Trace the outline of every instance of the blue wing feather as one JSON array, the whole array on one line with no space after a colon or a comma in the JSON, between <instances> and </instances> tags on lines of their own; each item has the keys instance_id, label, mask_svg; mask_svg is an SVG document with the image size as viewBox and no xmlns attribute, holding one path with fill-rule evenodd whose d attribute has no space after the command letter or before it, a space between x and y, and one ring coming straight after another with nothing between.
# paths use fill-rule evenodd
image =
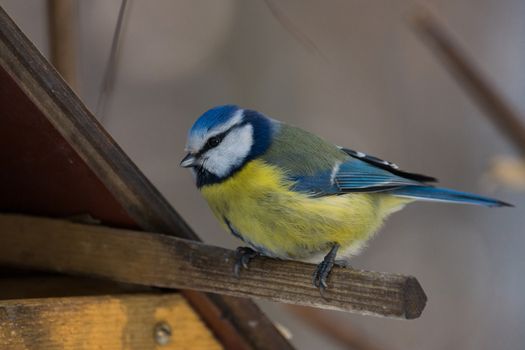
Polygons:
<instances>
[{"instance_id":1,"label":"blue wing feather","mask_svg":"<svg viewBox=\"0 0 525 350\"><path fill-rule=\"evenodd\" d=\"M374 192L385 191L408 185L422 185L422 183L417 181L401 177L367 162L353 158L349 158L346 162L340 163L334 163L334 168L321 171L311 176L296 176L291 179L295 182L294 190L305 192L317 196L339 194L350 192Z\"/></svg>"},{"instance_id":2,"label":"blue wing feather","mask_svg":"<svg viewBox=\"0 0 525 350\"><path fill-rule=\"evenodd\" d=\"M305 192L313 196L336 195L353 192L382 192L396 196L425 200L480 205L492 207L497 206L512 206L511 204L498 200L464 192L431 186L417 179L431 179L428 181L435 181L435 179L422 175L403 172L397 168L394 164L383 161L377 158L366 156L368 160L361 160L364 154L360 153L342 163L335 163L332 169L322 171L312 176L297 176L293 178L295 182L294 190ZM400 176L405 173L408 176Z\"/></svg>"},{"instance_id":3,"label":"blue wing feather","mask_svg":"<svg viewBox=\"0 0 525 350\"><path fill-rule=\"evenodd\" d=\"M396 175L387 170L378 167L363 160L351 158L346 162L341 164L334 177L334 182L340 190L344 192L358 190L369 189L380 190L384 187L384 190L406 185L416 185L422 183Z\"/></svg>"},{"instance_id":4,"label":"blue wing feather","mask_svg":"<svg viewBox=\"0 0 525 350\"><path fill-rule=\"evenodd\" d=\"M437 182L436 178L425 175L407 172L400 170L396 164L364 153L346 148L341 148L341 150L347 154L352 157L363 161L373 165L377 167L388 171L393 174L397 175L404 178L413 180L421 182Z\"/></svg>"},{"instance_id":5,"label":"blue wing feather","mask_svg":"<svg viewBox=\"0 0 525 350\"><path fill-rule=\"evenodd\" d=\"M457 203L479 205L491 207L495 207L508 206L512 207L513 205L499 200L474 194L454 190L445 188L440 188L429 186L406 186L393 190L390 194L398 196L418 199L423 200L437 201Z\"/></svg>"}]
</instances>

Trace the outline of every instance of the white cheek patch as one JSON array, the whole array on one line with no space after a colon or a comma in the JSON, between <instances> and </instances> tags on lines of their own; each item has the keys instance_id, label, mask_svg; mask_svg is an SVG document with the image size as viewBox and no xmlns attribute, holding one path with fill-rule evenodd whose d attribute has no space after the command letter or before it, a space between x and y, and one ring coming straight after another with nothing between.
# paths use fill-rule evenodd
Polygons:
<instances>
[{"instance_id":1,"label":"white cheek patch","mask_svg":"<svg viewBox=\"0 0 525 350\"><path fill-rule=\"evenodd\" d=\"M210 150L203 155L203 167L208 171L221 178L229 174L231 170L241 165L250 152L253 144L253 127L249 124L236 128L229 132L220 144L216 147Z\"/></svg>"},{"instance_id":2,"label":"white cheek patch","mask_svg":"<svg viewBox=\"0 0 525 350\"><path fill-rule=\"evenodd\" d=\"M201 149L209 138L222 133L228 130L234 126L241 123L243 120L244 110L239 108L232 116L228 121L215 128L214 128L206 133L193 137L189 140L185 150L196 152Z\"/></svg>"}]
</instances>

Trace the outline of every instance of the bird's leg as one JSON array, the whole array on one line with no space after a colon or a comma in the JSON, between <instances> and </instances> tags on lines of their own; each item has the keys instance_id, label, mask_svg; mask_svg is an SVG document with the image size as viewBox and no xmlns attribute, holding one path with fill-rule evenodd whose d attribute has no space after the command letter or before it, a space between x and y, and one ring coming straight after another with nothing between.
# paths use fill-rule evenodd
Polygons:
<instances>
[{"instance_id":1,"label":"bird's leg","mask_svg":"<svg viewBox=\"0 0 525 350\"><path fill-rule=\"evenodd\" d=\"M335 258L340 244L334 244L328 254L324 258L323 260L316 268L313 275L313 282L314 286L318 288L323 297L324 291L327 287L326 279L327 279L333 267L335 262Z\"/></svg>"},{"instance_id":2,"label":"bird's leg","mask_svg":"<svg viewBox=\"0 0 525 350\"><path fill-rule=\"evenodd\" d=\"M260 254L251 248L247 247L238 247L236 250L235 258L235 262L233 271L235 277L239 278L240 274L241 267L247 269L248 267L249 262L254 258Z\"/></svg>"}]
</instances>

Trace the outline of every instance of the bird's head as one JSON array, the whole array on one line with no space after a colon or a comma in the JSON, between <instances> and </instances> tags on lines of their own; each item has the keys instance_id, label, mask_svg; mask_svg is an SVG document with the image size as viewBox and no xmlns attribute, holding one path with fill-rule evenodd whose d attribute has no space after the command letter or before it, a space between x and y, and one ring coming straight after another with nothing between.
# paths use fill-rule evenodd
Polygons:
<instances>
[{"instance_id":1,"label":"bird's head","mask_svg":"<svg viewBox=\"0 0 525 350\"><path fill-rule=\"evenodd\" d=\"M243 167L246 163L264 153L271 144L272 135L278 123L254 111L242 109L234 105L225 105L212 108L199 117L189 131L186 149L188 153L181 162L181 166L191 168L196 176L197 185L200 187L204 185L221 182Z\"/></svg>"}]
</instances>

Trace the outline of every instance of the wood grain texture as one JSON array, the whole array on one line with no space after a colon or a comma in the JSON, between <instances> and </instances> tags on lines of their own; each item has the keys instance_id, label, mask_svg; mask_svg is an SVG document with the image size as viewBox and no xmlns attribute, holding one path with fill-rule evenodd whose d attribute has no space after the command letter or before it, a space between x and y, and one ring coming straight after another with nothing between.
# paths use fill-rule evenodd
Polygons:
<instances>
[{"instance_id":1,"label":"wood grain texture","mask_svg":"<svg viewBox=\"0 0 525 350\"><path fill-rule=\"evenodd\" d=\"M67 152L74 153L81 163L87 165L87 172L83 172L78 179L93 178L102 183L102 190L98 187L97 192L108 191L111 195L110 199L99 197L99 206L94 206L94 212L103 207L110 210L101 210L106 222L124 223L127 227L134 226L147 230L197 240L198 237L178 214L151 184L108 134L52 67L18 28L5 12L0 7L0 70L15 83L14 88L20 91L28 99L32 115L43 124L50 123L52 127L63 139ZM182 291L184 295L198 311L227 348L258 349L292 349L291 345L277 330L272 323L252 301L214 294L204 294L191 291ZM35 197L21 204L21 207L31 206L31 212L40 215L49 210L53 210L54 202L52 196ZM64 198L72 201L70 205L82 207L87 204L79 201L87 194L95 193L79 185L70 196ZM23 172L23 179L32 178L39 179L40 173L33 171ZM64 158L59 172L68 169L68 158ZM95 213L87 212L99 220ZM116 201L120 207L111 206ZM39 205L35 205L34 200L39 201ZM253 326L254 319L257 325Z\"/></svg>"},{"instance_id":2,"label":"wood grain texture","mask_svg":"<svg viewBox=\"0 0 525 350\"><path fill-rule=\"evenodd\" d=\"M47 119L42 116L40 111L18 87L16 81L0 68L0 162L2 169L0 173L0 211L14 212L55 217L67 217L82 213L87 213L101 221L106 225L131 228L137 227L133 220L110 192Z\"/></svg>"},{"instance_id":3,"label":"wood grain texture","mask_svg":"<svg viewBox=\"0 0 525 350\"><path fill-rule=\"evenodd\" d=\"M154 235L143 232L72 223L67 221L11 215L0 215L0 264L39 268L68 273L96 276L123 282L162 287L190 289L242 297L250 297L294 304L380 316L410 319L419 317L426 303L426 297L416 278L404 276L335 267L328 280L329 287L323 299L316 288L312 286L311 276L315 265L259 257L253 260L249 269L242 272L240 278L234 278L232 271L235 257L233 251L164 235Z\"/></svg>"},{"instance_id":4,"label":"wood grain texture","mask_svg":"<svg viewBox=\"0 0 525 350\"><path fill-rule=\"evenodd\" d=\"M136 166L108 134L55 70L10 19L4 11L0 9L0 66L16 83L19 88L37 108L40 113L66 141L73 150L98 178L140 227L148 230L197 239L196 235L145 177Z\"/></svg>"},{"instance_id":5,"label":"wood grain texture","mask_svg":"<svg viewBox=\"0 0 525 350\"><path fill-rule=\"evenodd\" d=\"M37 298L60 297L85 296L117 294L149 293L158 291L158 288L137 285L121 283L113 281L79 276L70 276L54 273L27 271L24 273L17 272L17 275L10 275L0 274L0 300Z\"/></svg>"},{"instance_id":6,"label":"wood grain texture","mask_svg":"<svg viewBox=\"0 0 525 350\"><path fill-rule=\"evenodd\" d=\"M207 350L223 348L211 332L183 297L176 293L165 294L156 293L150 294L32 299L0 300L0 348L14 350L62 349L67 350L117 349L160 349L164 350L197 349ZM172 331L167 345L158 345L154 336L155 326L160 323L167 324Z\"/></svg>"}]
</instances>

